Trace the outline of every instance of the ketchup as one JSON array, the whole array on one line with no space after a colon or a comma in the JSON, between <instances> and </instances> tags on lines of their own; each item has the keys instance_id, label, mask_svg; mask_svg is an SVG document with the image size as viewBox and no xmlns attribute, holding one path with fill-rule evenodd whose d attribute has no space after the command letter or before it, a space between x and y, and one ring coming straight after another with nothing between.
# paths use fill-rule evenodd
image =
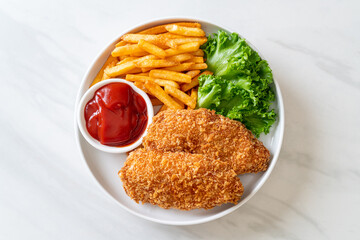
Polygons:
<instances>
[{"instance_id":1,"label":"ketchup","mask_svg":"<svg viewBox=\"0 0 360 240\"><path fill-rule=\"evenodd\" d=\"M96 91L93 98L86 104L84 113L85 115L86 126L88 131L92 137L100 141L101 144L112 146L125 146L137 141L145 130L148 120L146 103L142 96L134 91L128 84L122 83L111 83L102 87Z\"/></svg>"}]
</instances>

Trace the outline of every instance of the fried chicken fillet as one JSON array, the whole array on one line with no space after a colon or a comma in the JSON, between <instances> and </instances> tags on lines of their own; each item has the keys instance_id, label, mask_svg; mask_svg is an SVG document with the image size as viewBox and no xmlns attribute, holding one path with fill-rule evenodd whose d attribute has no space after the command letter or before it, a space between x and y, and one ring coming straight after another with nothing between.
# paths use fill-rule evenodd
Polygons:
<instances>
[{"instance_id":1,"label":"fried chicken fillet","mask_svg":"<svg viewBox=\"0 0 360 240\"><path fill-rule=\"evenodd\" d=\"M253 135L243 124L238 121L232 120L220 115L215 114L215 112L205 109L199 109L197 110L166 110L161 112L153 118L153 122L150 126L146 135L143 140L143 144L146 149L155 149L164 151L179 152L184 152L202 154L229 163L237 174L252 173L264 171L268 168L270 156L269 150L257 139Z\"/></svg>"},{"instance_id":2,"label":"fried chicken fillet","mask_svg":"<svg viewBox=\"0 0 360 240\"><path fill-rule=\"evenodd\" d=\"M184 210L189 210L199 208L209 209L225 203L237 203L243 193L243 187L235 172L230 165L225 162L220 161L201 154L194 154L183 152L166 152L154 150L138 149L130 153L126 161L124 167L118 172L127 195L137 202L148 203L154 204L166 209L173 208Z\"/></svg>"}]
</instances>

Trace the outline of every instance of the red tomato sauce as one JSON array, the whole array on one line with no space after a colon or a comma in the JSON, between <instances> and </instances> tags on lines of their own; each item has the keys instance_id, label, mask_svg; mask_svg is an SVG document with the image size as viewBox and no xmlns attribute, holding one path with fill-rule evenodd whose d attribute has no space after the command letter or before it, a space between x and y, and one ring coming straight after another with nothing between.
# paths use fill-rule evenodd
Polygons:
<instances>
[{"instance_id":1,"label":"red tomato sauce","mask_svg":"<svg viewBox=\"0 0 360 240\"><path fill-rule=\"evenodd\" d=\"M148 120L146 103L142 96L134 91L128 84L122 83L111 83L102 87L95 92L94 96L86 105L84 110L86 125L87 129L91 136L100 141L101 144L111 146L126 146L138 140L141 135L145 131Z\"/></svg>"}]
</instances>

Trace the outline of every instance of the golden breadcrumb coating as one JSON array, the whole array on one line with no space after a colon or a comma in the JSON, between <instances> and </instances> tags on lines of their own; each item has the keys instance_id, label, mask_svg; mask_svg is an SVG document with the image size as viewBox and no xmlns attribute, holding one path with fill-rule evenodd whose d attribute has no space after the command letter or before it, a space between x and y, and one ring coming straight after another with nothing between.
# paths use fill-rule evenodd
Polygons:
<instances>
[{"instance_id":1,"label":"golden breadcrumb coating","mask_svg":"<svg viewBox=\"0 0 360 240\"><path fill-rule=\"evenodd\" d=\"M189 210L199 208L209 209L225 203L237 203L243 193L243 187L234 170L226 163L206 156L201 154L194 154L182 152L167 152L152 150L138 149L130 153L123 168L118 172L123 184L126 194L137 202L148 203L154 204L166 209L173 208L184 210Z\"/></svg>"},{"instance_id":2,"label":"golden breadcrumb coating","mask_svg":"<svg viewBox=\"0 0 360 240\"><path fill-rule=\"evenodd\" d=\"M220 115L215 114L215 111L211 111L206 109L190 110L171 110L170 109L161 112L153 118L153 122L149 127L146 135L143 140L144 147L148 149L155 149L164 151L196 153L201 154L230 163L237 174L250 173L254 173L266 170L268 166L270 157L269 151L243 124L238 121L232 120Z\"/></svg>"}]
</instances>

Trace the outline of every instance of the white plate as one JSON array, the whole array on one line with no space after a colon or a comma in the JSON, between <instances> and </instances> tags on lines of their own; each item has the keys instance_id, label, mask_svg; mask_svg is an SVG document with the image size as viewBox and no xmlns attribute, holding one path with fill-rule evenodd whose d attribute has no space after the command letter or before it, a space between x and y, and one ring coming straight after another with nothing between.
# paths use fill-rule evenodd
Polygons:
<instances>
[{"instance_id":1,"label":"white plate","mask_svg":"<svg viewBox=\"0 0 360 240\"><path fill-rule=\"evenodd\" d=\"M200 210L183 211L171 209L167 210L161 208L150 204L138 204L129 198L123 189L122 183L118 176L118 172L125 162L127 155L122 153L118 154L105 153L94 148L84 139L80 132L75 119L75 127L76 139L81 152L81 156L88 166L91 173L102 189L108 194L123 208L136 215L145 219L160 223L172 225L192 225L207 222L221 217L235 210L241 206L253 196L257 192L267 179L275 166L281 147L284 129L284 110L281 93L277 83L274 79L274 89L276 93L276 100L273 106L278 115L278 119L273 125L269 134L267 135L262 134L260 139L271 152L271 160L270 165L267 171L263 173L253 174L245 174L239 176L244 187L244 193L241 200L237 205L227 204L208 210ZM78 104L81 97L89 87L91 83L113 49L118 40L124 33L140 31L157 25L181 21L195 21L201 23L204 31L208 34L216 32L221 29L231 32L238 32L197 19L181 18L167 18L153 21L140 25L122 33L104 49L91 65L83 79L77 96L76 105ZM263 57L257 49L249 43L249 45Z\"/></svg>"}]
</instances>

